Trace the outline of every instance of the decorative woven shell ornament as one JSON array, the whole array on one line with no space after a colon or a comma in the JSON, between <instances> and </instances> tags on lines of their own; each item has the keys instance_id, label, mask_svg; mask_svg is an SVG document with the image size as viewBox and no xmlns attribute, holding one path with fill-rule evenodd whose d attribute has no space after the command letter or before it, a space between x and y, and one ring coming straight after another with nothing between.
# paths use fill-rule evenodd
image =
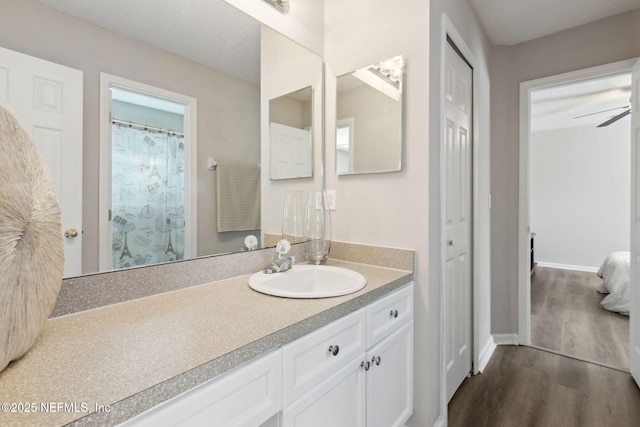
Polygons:
<instances>
[{"instance_id":1,"label":"decorative woven shell ornament","mask_svg":"<svg viewBox=\"0 0 640 427\"><path fill-rule=\"evenodd\" d=\"M30 137L8 110L0 106L0 371L4 369L10 362L23 356L34 344L54 306L62 281L64 258L59 205L54 185L48 170Z\"/></svg>"}]
</instances>

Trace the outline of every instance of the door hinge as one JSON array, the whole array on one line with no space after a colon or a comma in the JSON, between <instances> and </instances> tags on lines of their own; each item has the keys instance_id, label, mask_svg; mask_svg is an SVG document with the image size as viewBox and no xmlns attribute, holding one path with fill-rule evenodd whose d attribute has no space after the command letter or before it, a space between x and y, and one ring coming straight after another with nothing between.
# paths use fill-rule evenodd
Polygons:
<instances>
[{"instance_id":1,"label":"door hinge","mask_svg":"<svg viewBox=\"0 0 640 427\"><path fill-rule=\"evenodd\" d=\"M111 221L112 219L112 211L110 208L108 211L108 221Z\"/></svg>"}]
</instances>

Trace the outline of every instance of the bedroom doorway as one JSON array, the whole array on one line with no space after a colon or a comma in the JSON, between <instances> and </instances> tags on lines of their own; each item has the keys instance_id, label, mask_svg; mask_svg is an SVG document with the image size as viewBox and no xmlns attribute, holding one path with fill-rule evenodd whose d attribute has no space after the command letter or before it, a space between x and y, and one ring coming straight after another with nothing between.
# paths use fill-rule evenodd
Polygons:
<instances>
[{"instance_id":1,"label":"bedroom doorway","mask_svg":"<svg viewBox=\"0 0 640 427\"><path fill-rule=\"evenodd\" d=\"M596 273L608 254L629 251L630 197L630 72L633 60L521 83L521 138L520 263L520 342L584 360L629 371L629 318L617 312L626 310L617 295L605 296L599 293L604 282ZM599 304L605 298L617 304Z\"/></svg>"}]
</instances>

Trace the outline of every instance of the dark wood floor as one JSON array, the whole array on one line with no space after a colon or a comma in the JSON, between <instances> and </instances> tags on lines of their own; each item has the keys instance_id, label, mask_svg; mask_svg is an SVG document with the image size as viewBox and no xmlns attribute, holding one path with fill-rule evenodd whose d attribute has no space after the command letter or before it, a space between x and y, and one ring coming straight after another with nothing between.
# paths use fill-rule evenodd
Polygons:
<instances>
[{"instance_id":1,"label":"dark wood floor","mask_svg":"<svg viewBox=\"0 0 640 427\"><path fill-rule=\"evenodd\" d=\"M521 426L578 427L625 427L640 426L640 390L628 373L529 347L519 346L498 346L484 373L466 379L449 403L448 412L448 427L466 426L475 427L492 426L517 427Z\"/></svg>"},{"instance_id":2,"label":"dark wood floor","mask_svg":"<svg viewBox=\"0 0 640 427\"><path fill-rule=\"evenodd\" d=\"M594 273L541 267L537 266L531 280L531 341L533 345L625 370L629 369L628 355L629 349L629 317L603 309L599 302L606 296L597 292L603 281Z\"/></svg>"}]
</instances>

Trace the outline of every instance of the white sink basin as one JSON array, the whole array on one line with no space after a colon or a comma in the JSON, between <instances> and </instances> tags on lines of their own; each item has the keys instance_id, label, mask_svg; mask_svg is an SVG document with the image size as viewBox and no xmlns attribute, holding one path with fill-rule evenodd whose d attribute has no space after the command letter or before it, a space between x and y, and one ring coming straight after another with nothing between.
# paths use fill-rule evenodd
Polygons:
<instances>
[{"instance_id":1,"label":"white sink basin","mask_svg":"<svg viewBox=\"0 0 640 427\"><path fill-rule=\"evenodd\" d=\"M318 265L308 265L294 265L290 270L279 273L266 274L262 272L255 273L249 279L249 286L259 292L280 297L295 298L323 298L341 296L355 292L363 288L366 284L366 279L361 274L351 270L334 266Z\"/></svg>"}]
</instances>

